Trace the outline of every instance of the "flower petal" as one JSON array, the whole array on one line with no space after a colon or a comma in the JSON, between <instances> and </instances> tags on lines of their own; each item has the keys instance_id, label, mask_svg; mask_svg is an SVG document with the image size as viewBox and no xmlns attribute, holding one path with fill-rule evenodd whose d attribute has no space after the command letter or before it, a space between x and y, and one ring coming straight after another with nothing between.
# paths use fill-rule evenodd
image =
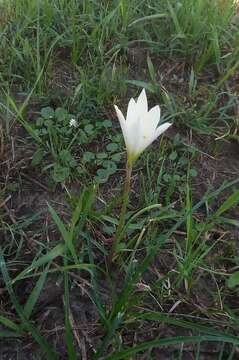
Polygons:
<instances>
[{"instance_id":1,"label":"flower petal","mask_svg":"<svg viewBox=\"0 0 239 360\"><path fill-rule=\"evenodd\" d=\"M172 124L167 122L163 124L156 129L155 134L155 139L168 129Z\"/></svg>"},{"instance_id":2,"label":"flower petal","mask_svg":"<svg viewBox=\"0 0 239 360\"><path fill-rule=\"evenodd\" d=\"M157 105L153 107L148 113L148 118L150 119L148 119L154 128L155 130L160 120L161 111L159 105Z\"/></svg>"},{"instance_id":3,"label":"flower petal","mask_svg":"<svg viewBox=\"0 0 239 360\"><path fill-rule=\"evenodd\" d=\"M139 153L138 155L139 150L138 149L140 140L139 142L139 140L142 132L141 127L141 123L139 118L137 117L136 116L135 120L130 122L129 125L127 122L127 131L128 141L127 146L128 156L133 159L134 158L138 157Z\"/></svg>"},{"instance_id":4,"label":"flower petal","mask_svg":"<svg viewBox=\"0 0 239 360\"><path fill-rule=\"evenodd\" d=\"M164 132L173 124L169 123L165 123L159 127L152 133L147 136L146 134L141 134L141 136L138 140L139 145L138 148L138 153L141 153L152 143Z\"/></svg>"},{"instance_id":5,"label":"flower petal","mask_svg":"<svg viewBox=\"0 0 239 360\"><path fill-rule=\"evenodd\" d=\"M124 140L127 147L127 140L128 138L126 125L126 121L124 117L124 116L119 108L115 105L114 105L117 115L118 118L120 123L124 139Z\"/></svg>"},{"instance_id":6,"label":"flower petal","mask_svg":"<svg viewBox=\"0 0 239 360\"><path fill-rule=\"evenodd\" d=\"M138 156L137 151L137 150L139 139L141 132L140 122L137 113L134 116L131 120L127 122L124 117L120 109L115 105L114 106L117 114L121 127L123 134L126 147L127 148L128 158L132 160L133 161Z\"/></svg>"},{"instance_id":7,"label":"flower petal","mask_svg":"<svg viewBox=\"0 0 239 360\"><path fill-rule=\"evenodd\" d=\"M144 88L137 99L137 104L138 114L142 115L147 113L148 111L148 105L146 93Z\"/></svg>"},{"instance_id":8,"label":"flower petal","mask_svg":"<svg viewBox=\"0 0 239 360\"><path fill-rule=\"evenodd\" d=\"M134 130L137 131L137 137L136 141L137 141L135 146L136 152L138 155L139 156L149 144L153 141L152 138L155 132L156 131L151 132L147 131L147 128L145 132L145 117L143 117L141 116L138 120L137 129Z\"/></svg>"},{"instance_id":9,"label":"flower petal","mask_svg":"<svg viewBox=\"0 0 239 360\"><path fill-rule=\"evenodd\" d=\"M137 107L137 105L134 99L132 97L129 102L127 112L126 121L129 122L133 121L138 114Z\"/></svg>"},{"instance_id":10,"label":"flower petal","mask_svg":"<svg viewBox=\"0 0 239 360\"><path fill-rule=\"evenodd\" d=\"M154 107L146 114L144 119L142 119L143 124L143 131L145 136L149 136L153 134L155 131L160 120L160 108L158 105Z\"/></svg>"}]
</instances>

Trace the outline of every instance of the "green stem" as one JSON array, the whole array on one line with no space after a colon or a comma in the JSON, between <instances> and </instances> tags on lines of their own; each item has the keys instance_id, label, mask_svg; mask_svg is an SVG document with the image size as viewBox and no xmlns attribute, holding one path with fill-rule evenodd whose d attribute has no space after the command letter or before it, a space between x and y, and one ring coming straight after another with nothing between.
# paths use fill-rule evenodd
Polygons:
<instances>
[{"instance_id":1,"label":"green stem","mask_svg":"<svg viewBox=\"0 0 239 360\"><path fill-rule=\"evenodd\" d=\"M130 186L131 177L132 171L132 163L128 161L127 160L126 169L126 176L125 180L124 189L122 200L122 205L120 215L119 222L113 242L110 252L108 256L108 263L111 264L113 260L116 251L121 238L123 227L124 229L125 221L125 217L129 198Z\"/></svg>"}]
</instances>

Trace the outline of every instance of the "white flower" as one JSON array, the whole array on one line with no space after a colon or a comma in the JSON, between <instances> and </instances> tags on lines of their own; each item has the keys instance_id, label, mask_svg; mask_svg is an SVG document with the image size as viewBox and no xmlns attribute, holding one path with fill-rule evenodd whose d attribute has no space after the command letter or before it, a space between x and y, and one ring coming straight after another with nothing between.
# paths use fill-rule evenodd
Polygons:
<instances>
[{"instance_id":1,"label":"white flower","mask_svg":"<svg viewBox=\"0 0 239 360\"><path fill-rule=\"evenodd\" d=\"M130 100L128 106L126 120L122 113L115 104L115 109L120 123L124 138L127 150L128 158L128 162L134 162L145 149L165 131L173 124L169 123L165 123L160 126L158 126L160 119L160 108L158 105L154 107L148 112L148 104L145 90L143 89L136 102L132 97Z\"/></svg>"},{"instance_id":2,"label":"white flower","mask_svg":"<svg viewBox=\"0 0 239 360\"><path fill-rule=\"evenodd\" d=\"M70 128L71 127L73 127L77 128L78 126L78 125L77 121L73 118L72 118L69 123Z\"/></svg>"}]
</instances>

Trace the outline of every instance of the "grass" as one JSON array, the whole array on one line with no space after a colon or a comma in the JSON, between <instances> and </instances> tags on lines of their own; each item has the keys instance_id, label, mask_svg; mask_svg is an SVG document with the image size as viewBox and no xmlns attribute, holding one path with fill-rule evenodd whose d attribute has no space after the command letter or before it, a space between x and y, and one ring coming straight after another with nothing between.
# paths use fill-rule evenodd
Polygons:
<instances>
[{"instance_id":1,"label":"grass","mask_svg":"<svg viewBox=\"0 0 239 360\"><path fill-rule=\"evenodd\" d=\"M191 357L199 359L207 352L208 358L233 359L238 349L238 308L236 300L239 282L237 245L238 211L238 152L236 146L238 139L238 38L239 32L238 3L232 0L132 1L19 0L0 2L0 109L0 156L1 162L0 191L0 269L0 327L1 357L41 359L152 359L160 357L180 359ZM174 122L169 132L141 155L134 168L129 202L114 264L109 265L107 258L118 225L126 157L123 140L112 105L117 103L124 111L131 96L137 96L142 88L146 89L151 104L161 104L162 121Z\"/></svg>"}]
</instances>

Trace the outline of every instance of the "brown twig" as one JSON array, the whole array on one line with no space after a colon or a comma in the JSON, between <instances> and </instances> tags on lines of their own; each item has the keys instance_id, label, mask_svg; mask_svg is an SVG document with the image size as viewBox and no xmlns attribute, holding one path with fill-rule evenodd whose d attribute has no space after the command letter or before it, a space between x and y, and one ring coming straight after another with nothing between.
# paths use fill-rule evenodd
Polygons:
<instances>
[{"instance_id":1,"label":"brown twig","mask_svg":"<svg viewBox=\"0 0 239 360\"><path fill-rule=\"evenodd\" d=\"M30 176L24 173L21 173L22 176L26 179L32 182L33 182L43 189L48 192L50 191L47 187L34 178L33 178Z\"/></svg>"}]
</instances>

